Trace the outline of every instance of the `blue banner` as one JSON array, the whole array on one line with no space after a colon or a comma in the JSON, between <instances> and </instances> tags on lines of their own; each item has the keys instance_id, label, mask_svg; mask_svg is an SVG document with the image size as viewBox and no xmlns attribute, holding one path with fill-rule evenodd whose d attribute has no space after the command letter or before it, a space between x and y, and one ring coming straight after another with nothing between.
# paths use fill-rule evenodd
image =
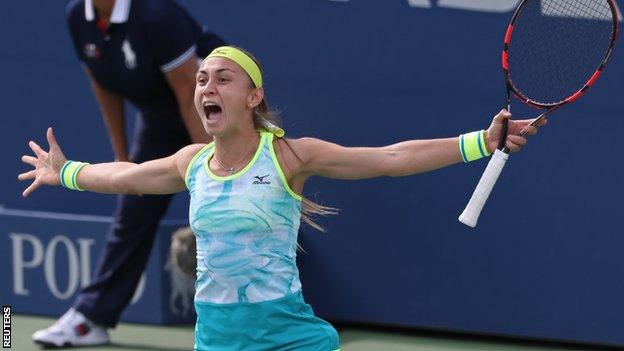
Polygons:
<instances>
[{"instance_id":1,"label":"blue banner","mask_svg":"<svg viewBox=\"0 0 624 351\"><path fill-rule=\"evenodd\" d=\"M59 316L72 306L77 293L90 282L100 254L105 244L105 234L111 221L109 217L76 215L5 209L0 207L0 276L2 280L0 298L3 304L11 305L14 313ZM167 221L162 223L156 235L152 254L129 306L122 315L122 321L155 324L193 323L195 319L193 303L194 280L180 272L169 262L169 249L171 234L185 223L178 221Z\"/></svg>"}]
</instances>

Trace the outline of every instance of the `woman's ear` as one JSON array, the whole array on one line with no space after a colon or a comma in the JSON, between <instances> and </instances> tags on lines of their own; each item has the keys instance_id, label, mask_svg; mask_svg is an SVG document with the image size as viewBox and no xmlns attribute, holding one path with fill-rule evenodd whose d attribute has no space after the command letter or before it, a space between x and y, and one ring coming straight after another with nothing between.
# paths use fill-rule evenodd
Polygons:
<instances>
[{"instance_id":1,"label":"woman's ear","mask_svg":"<svg viewBox=\"0 0 624 351\"><path fill-rule=\"evenodd\" d=\"M252 90L248 96L247 101L247 108L252 109L259 105L262 101L264 98L264 92L263 87L259 87L261 88L256 88Z\"/></svg>"}]
</instances>

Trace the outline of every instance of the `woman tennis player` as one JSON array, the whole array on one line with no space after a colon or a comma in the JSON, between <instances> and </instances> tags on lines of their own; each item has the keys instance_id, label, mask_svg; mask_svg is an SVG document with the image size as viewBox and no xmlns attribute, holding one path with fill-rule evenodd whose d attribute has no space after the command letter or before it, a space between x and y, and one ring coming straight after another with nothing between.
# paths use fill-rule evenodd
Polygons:
<instances>
[{"instance_id":1,"label":"woman tennis player","mask_svg":"<svg viewBox=\"0 0 624 351\"><path fill-rule=\"evenodd\" d=\"M346 147L314 138L284 139L282 130L276 127L264 98L261 72L256 60L249 53L234 47L216 48L204 61L196 77L195 104L205 129L213 138L213 143L188 145L171 156L139 164L124 162L89 164L66 160L50 128L47 132L48 153L34 142L28 143L37 157L23 155L22 160L36 168L19 175L20 180L35 179L22 195L27 196L43 185L62 185L70 189L123 194L167 194L188 190L190 194L190 224L197 238L197 276L195 306L198 316L195 335L195 350L339 350L338 334L330 324L316 317L303 298L295 259L299 224L306 211L322 211L322 207L312 205L301 196L306 180L314 175L338 179L359 179L386 176L404 176L428 171L485 156L495 150L503 123L510 123L506 146L517 152L527 141L516 134L525 128L530 136L538 130L528 125L530 120L510 121L510 114L503 110L496 115L487 131L478 131L451 138L407 141L383 147Z\"/></svg>"}]
</instances>

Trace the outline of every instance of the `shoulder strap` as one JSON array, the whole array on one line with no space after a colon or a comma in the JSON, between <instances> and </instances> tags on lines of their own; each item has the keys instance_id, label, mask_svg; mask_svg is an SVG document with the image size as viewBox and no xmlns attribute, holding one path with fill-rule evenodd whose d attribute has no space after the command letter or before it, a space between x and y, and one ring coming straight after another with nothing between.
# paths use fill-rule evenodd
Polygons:
<instances>
[{"instance_id":1,"label":"shoulder strap","mask_svg":"<svg viewBox=\"0 0 624 351\"><path fill-rule=\"evenodd\" d=\"M194 156L189 163L186 170L185 174L185 178L184 179L188 190L190 183L189 185L190 178L193 168L195 168L195 164L196 164L198 159L202 156L208 153L210 149L214 146L214 145L213 141L207 145L201 148Z\"/></svg>"},{"instance_id":2,"label":"shoulder strap","mask_svg":"<svg viewBox=\"0 0 624 351\"><path fill-rule=\"evenodd\" d=\"M302 201L302 196L294 192L290 187L279 163L279 160L275 152L273 141L274 137L273 133L266 133L270 135L267 136L267 142L271 157L280 179L284 188L294 199L298 201Z\"/></svg>"}]
</instances>

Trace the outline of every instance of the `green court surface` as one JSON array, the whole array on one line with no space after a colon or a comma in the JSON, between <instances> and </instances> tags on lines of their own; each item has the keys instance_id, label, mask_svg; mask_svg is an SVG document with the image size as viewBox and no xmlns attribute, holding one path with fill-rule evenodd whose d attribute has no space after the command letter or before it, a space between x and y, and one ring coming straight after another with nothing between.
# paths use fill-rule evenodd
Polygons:
<instances>
[{"instance_id":1,"label":"green court surface","mask_svg":"<svg viewBox=\"0 0 624 351\"><path fill-rule=\"evenodd\" d=\"M504 340L499 339L493 340L436 334L430 334L420 331L411 332L407 331L396 332L366 328L345 328L340 330L340 334L342 345L341 351L489 351L494 350L517 351L539 350L550 351L577 350L592 350L599 349L586 346L555 346L551 344L530 343ZM88 350L105 351L125 351L129 350L142 351L180 351L193 349L193 326L179 326L171 327L139 325L135 324L121 324L111 332L112 344L105 346L86 348L71 348L72 351ZM41 350L39 346L33 344L30 338L32 333L37 330L48 326L55 321L51 318L20 315L14 315L12 319L12 350L20 351Z\"/></svg>"}]
</instances>

